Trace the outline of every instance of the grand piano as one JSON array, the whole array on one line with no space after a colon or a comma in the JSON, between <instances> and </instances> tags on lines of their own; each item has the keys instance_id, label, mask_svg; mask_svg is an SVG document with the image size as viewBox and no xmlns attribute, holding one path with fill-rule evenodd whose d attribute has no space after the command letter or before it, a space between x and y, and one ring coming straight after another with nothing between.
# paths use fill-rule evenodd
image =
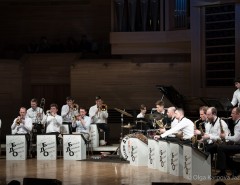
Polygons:
<instances>
[{"instance_id":1,"label":"grand piano","mask_svg":"<svg viewBox=\"0 0 240 185\"><path fill-rule=\"evenodd\" d=\"M194 121L198 119L199 117L199 107L204 106L212 107L216 107L218 112L218 116L221 117L225 120L228 125L232 133L232 131L234 126L231 119L225 119L224 118L228 118L231 114L231 110L230 112L229 107L231 107L231 102L226 98L218 98L198 97L193 97L185 96L181 94L172 86L156 85L157 89L159 89L164 96L163 101L165 97L173 106L180 108L183 108L185 112L185 116L189 118Z\"/></svg>"}]
</instances>

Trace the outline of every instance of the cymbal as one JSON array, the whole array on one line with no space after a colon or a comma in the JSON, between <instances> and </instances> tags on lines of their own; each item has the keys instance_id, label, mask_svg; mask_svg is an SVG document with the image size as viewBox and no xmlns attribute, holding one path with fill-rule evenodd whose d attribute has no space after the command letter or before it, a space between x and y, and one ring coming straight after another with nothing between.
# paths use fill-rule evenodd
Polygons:
<instances>
[{"instance_id":1,"label":"cymbal","mask_svg":"<svg viewBox=\"0 0 240 185\"><path fill-rule=\"evenodd\" d=\"M132 125L125 125L123 126L120 127L131 129L129 128L133 128L133 126Z\"/></svg>"},{"instance_id":2,"label":"cymbal","mask_svg":"<svg viewBox=\"0 0 240 185\"><path fill-rule=\"evenodd\" d=\"M155 119L159 120L157 119L161 119L162 116L159 114L146 114L145 117L147 119L153 120Z\"/></svg>"},{"instance_id":3,"label":"cymbal","mask_svg":"<svg viewBox=\"0 0 240 185\"><path fill-rule=\"evenodd\" d=\"M132 115L123 110L117 108L113 108L120 113L129 117L134 117Z\"/></svg>"},{"instance_id":4,"label":"cymbal","mask_svg":"<svg viewBox=\"0 0 240 185\"><path fill-rule=\"evenodd\" d=\"M136 123L142 123L146 124L147 122L143 120L138 120L140 121L136 121Z\"/></svg>"}]
</instances>

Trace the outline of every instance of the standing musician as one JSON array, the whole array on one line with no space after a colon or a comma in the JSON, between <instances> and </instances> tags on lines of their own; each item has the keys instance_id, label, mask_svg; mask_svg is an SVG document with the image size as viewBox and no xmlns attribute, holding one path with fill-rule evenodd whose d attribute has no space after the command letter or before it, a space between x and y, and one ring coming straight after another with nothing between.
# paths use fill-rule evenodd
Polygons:
<instances>
[{"instance_id":1,"label":"standing musician","mask_svg":"<svg viewBox=\"0 0 240 185\"><path fill-rule=\"evenodd\" d=\"M98 129L102 129L105 133L106 145L111 145L109 140L110 138L110 130L107 124L108 113L107 108L105 104L103 104L103 102L100 96L96 96L95 98L95 102L96 104L94 106L90 107L89 111L89 115L91 119L91 122L97 125Z\"/></svg>"},{"instance_id":2,"label":"standing musician","mask_svg":"<svg viewBox=\"0 0 240 185\"><path fill-rule=\"evenodd\" d=\"M43 132L43 126L42 121L44 114L45 116L43 108L45 104L45 99L42 98L40 107L38 107L38 102L36 98L32 98L30 102L31 106L32 107L27 110L27 117L31 118L33 125L33 133L32 140L33 138L33 143L36 143L36 135L38 134L42 134Z\"/></svg>"},{"instance_id":3,"label":"standing musician","mask_svg":"<svg viewBox=\"0 0 240 185\"><path fill-rule=\"evenodd\" d=\"M236 106L236 104L239 108L240 106L240 78L236 78L235 81L235 86L237 89L238 90L234 91L231 103L233 105L231 106Z\"/></svg>"},{"instance_id":4,"label":"standing musician","mask_svg":"<svg viewBox=\"0 0 240 185\"><path fill-rule=\"evenodd\" d=\"M220 142L221 144L222 140L220 137L220 133L224 133L229 136L230 132L226 123L226 122L217 116L217 109L214 107L210 107L207 109L206 116L207 114L207 119L211 125L209 131L209 133L205 133L202 137L204 142L205 141L207 143L206 146L206 152L209 152L211 155L211 159L213 159L213 154L217 152L217 148Z\"/></svg>"},{"instance_id":5,"label":"standing musician","mask_svg":"<svg viewBox=\"0 0 240 185\"><path fill-rule=\"evenodd\" d=\"M73 131L74 132L76 131L72 129L72 122L74 118L78 113L78 105L76 104L74 104L74 99L70 96L66 98L66 105L63 105L61 111L61 115L63 120L63 124L68 124L69 128L70 135Z\"/></svg>"},{"instance_id":6,"label":"standing musician","mask_svg":"<svg viewBox=\"0 0 240 185\"><path fill-rule=\"evenodd\" d=\"M154 138L156 139L161 138L166 138L167 140L167 136L171 135L172 134L177 133L180 131L182 131L183 137L179 139L180 138L174 138L176 139L171 138L170 142L171 141L179 142L183 144L191 144L191 138L193 137L194 133L194 125L192 121L184 116L184 110L180 108L177 108L175 112L175 117L178 121L178 123L172 128L168 130L159 136L156 135Z\"/></svg>"},{"instance_id":7,"label":"standing musician","mask_svg":"<svg viewBox=\"0 0 240 185\"><path fill-rule=\"evenodd\" d=\"M75 120L74 120L72 124L73 128L76 128L76 132L82 134L84 138L85 141L91 139L89 138L90 136L90 130L91 118L85 114L88 112L86 112L86 108L82 107L81 106L79 110L80 114L77 115Z\"/></svg>"},{"instance_id":8,"label":"standing musician","mask_svg":"<svg viewBox=\"0 0 240 185\"><path fill-rule=\"evenodd\" d=\"M56 104L51 104L50 106L50 110L48 111L47 112L43 119L43 124L45 124L46 132L46 134L55 134L56 136L57 139L60 133L60 129L62 125L62 118L61 116L57 114L58 110L58 105ZM56 140L58 143L59 145L58 139Z\"/></svg>"},{"instance_id":9,"label":"standing musician","mask_svg":"<svg viewBox=\"0 0 240 185\"><path fill-rule=\"evenodd\" d=\"M167 114L167 110L164 109L164 102L162 100L158 100L155 104L156 108L156 111L152 113L155 118L154 122L156 120L161 120L161 118L164 125L167 124L168 124L169 127L171 123L171 121L168 117ZM157 124L156 127L157 128L158 128Z\"/></svg>"},{"instance_id":10,"label":"standing musician","mask_svg":"<svg viewBox=\"0 0 240 185\"><path fill-rule=\"evenodd\" d=\"M220 145L219 146L217 150L217 168L221 171L216 175L219 176L226 176L226 170L227 166L232 170L232 174L231 177L232 177L238 176L239 172L239 169L235 168L239 165L234 164L233 160L230 156L237 153L240 153L240 107L236 107L232 109L231 114L232 120L233 120L235 124L234 129L234 135L232 136L228 136L227 134L223 133L219 134L222 139L228 140L233 143L228 145L224 144Z\"/></svg>"},{"instance_id":11,"label":"standing musician","mask_svg":"<svg viewBox=\"0 0 240 185\"><path fill-rule=\"evenodd\" d=\"M27 143L27 152L29 158L30 152L29 154L30 144L30 134L32 130L32 120L26 116L27 112L26 108L25 107L21 107L19 111L19 115L18 117L14 119L12 126L11 125L12 134L21 134L25 135Z\"/></svg>"}]
</instances>

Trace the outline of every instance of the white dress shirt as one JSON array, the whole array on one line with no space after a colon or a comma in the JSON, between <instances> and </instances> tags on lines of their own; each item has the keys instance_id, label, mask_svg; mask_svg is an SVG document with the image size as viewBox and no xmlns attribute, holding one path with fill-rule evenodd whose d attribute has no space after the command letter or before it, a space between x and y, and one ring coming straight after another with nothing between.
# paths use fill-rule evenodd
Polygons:
<instances>
[{"instance_id":1,"label":"white dress shirt","mask_svg":"<svg viewBox=\"0 0 240 185\"><path fill-rule=\"evenodd\" d=\"M233 106L239 105L237 106L240 107L240 89L238 89L233 93L233 97L231 103Z\"/></svg>"},{"instance_id":2,"label":"white dress shirt","mask_svg":"<svg viewBox=\"0 0 240 185\"><path fill-rule=\"evenodd\" d=\"M83 124L80 120L78 120L72 123L72 126L75 127L76 127L76 132L79 133L83 132L84 133L88 133L88 134L90 133L90 129L91 119L89 116L84 116L83 120Z\"/></svg>"},{"instance_id":3,"label":"white dress shirt","mask_svg":"<svg viewBox=\"0 0 240 185\"><path fill-rule=\"evenodd\" d=\"M89 115L93 124L94 122L95 124L100 123L107 123L108 114L107 110L105 111L98 111L98 109L97 105L93 105L95 106L90 107L89 111Z\"/></svg>"},{"instance_id":4,"label":"white dress shirt","mask_svg":"<svg viewBox=\"0 0 240 185\"><path fill-rule=\"evenodd\" d=\"M69 112L69 106L67 105L63 105L61 110L61 114L63 122L72 122L73 118L78 114L78 110L70 110Z\"/></svg>"},{"instance_id":5,"label":"white dress shirt","mask_svg":"<svg viewBox=\"0 0 240 185\"><path fill-rule=\"evenodd\" d=\"M212 124L210 122L204 121L205 130L205 134L209 134L210 132L210 128L211 130Z\"/></svg>"},{"instance_id":6,"label":"white dress shirt","mask_svg":"<svg viewBox=\"0 0 240 185\"><path fill-rule=\"evenodd\" d=\"M39 107L35 108L37 109L29 108L27 111L26 117L28 117L32 119L32 123L38 123L42 121L44 114L45 116L43 109ZM41 113L41 116L39 117L37 117L38 112L39 113Z\"/></svg>"},{"instance_id":7,"label":"white dress shirt","mask_svg":"<svg viewBox=\"0 0 240 185\"><path fill-rule=\"evenodd\" d=\"M137 116L137 118L144 118L145 116L140 112Z\"/></svg>"},{"instance_id":8,"label":"white dress shirt","mask_svg":"<svg viewBox=\"0 0 240 185\"><path fill-rule=\"evenodd\" d=\"M189 119L185 117L183 118L172 128L166 131L165 133L161 134L162 139L163 138L174 133L176 133L180 131L184 132L183 133L183 138L184 140L189 139L191 139L194 134L194 123Z\"/></svg>"},{"instance_id":9,"label":"white dress shirt","mask_svg":"<svg viewBox=\"0 0 240 185\"><path fill-rule=\"evenodd\" d=\"M217 117L214 122L214 125L211 124L211 129L210 127L209 134L210 138L206 141L210 144L216 141L221 139L220 136L221 130L220 123L220 119L221 121L222 127L225 134L228 135L230 134L230 130L229 130L227 125L226 122L218 117Z\"/></svg>"},{"instance_id":10,"label":"white dress shirt","mask_svg":"<svg viewBox=\"0 0 240 185\"><path fill-rule=\"evenodd\" d=\"M45 115L42 122L44 123L42 124L45 124L46 129L46 133L56 132L60 133L60 129L62 125L62 117L58 115L54 116L50 115Z\"/></svg>"},{"instance_id":11,"label":"white dress shirt","mask_svg":"<svg viewBox=\"0 0 240 185\"><path fill-rule=\"evenodd\" d=\"M171 122L171 128L175 127L178 123L178 120L175 118L173 118ZM176 133L170 134L169 133L168 137L176 137L177 131Z\"/></svg>"},{"instance_id":12,"label":"white dress shirt","mask_svg":"<svg viewBox=\"0 0 240 185\"><path fill-rule=\"evenodd\" d=\"M240 119L236 121L236 125L234 127L234 135L232 136L226 136L225 139L231 141L232 141L237 144L240 144Z\"/></svg>"},{"instance_id":13,"label":"white dress shirt","mask_svg":"<svg viewBox=\"0 0 240 185\"><path fill-rule=\"evenodd\" d=\"M30 133L32 130L32 120L30 118L26 117L24 117L26 118L21 121L23 122L19 124L21 125L17 125L17 122L15 122L19 119L17 118L15 118L11 127L12 131L12 134L30 134Z\"/></svg>"}]
</instances>

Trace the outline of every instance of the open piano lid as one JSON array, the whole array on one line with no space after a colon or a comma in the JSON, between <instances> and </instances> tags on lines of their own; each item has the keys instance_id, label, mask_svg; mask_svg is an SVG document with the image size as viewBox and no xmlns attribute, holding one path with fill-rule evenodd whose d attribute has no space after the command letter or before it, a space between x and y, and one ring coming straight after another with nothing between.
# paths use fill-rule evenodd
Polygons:
<instances>
[{"instance_id":1,"label":"open piano lid","mask_svg":"<svg viewBox=\"0 0 240 185\"><path fill-rule=\"evenodd\" d=\"M199 107L204 106L212 107L216 107L220 115L225 117L229 115L229 110L228 112L227 107L231 104L229 100L226 98L222 98L216 99L218 98L197 97L190 97L184 96L177 91L173 86L157 85L156 87L160 90L167 99L176 107L183 108L186 113L190 116L195 116L199 117Z\"/></svg>"}]
</instances>

